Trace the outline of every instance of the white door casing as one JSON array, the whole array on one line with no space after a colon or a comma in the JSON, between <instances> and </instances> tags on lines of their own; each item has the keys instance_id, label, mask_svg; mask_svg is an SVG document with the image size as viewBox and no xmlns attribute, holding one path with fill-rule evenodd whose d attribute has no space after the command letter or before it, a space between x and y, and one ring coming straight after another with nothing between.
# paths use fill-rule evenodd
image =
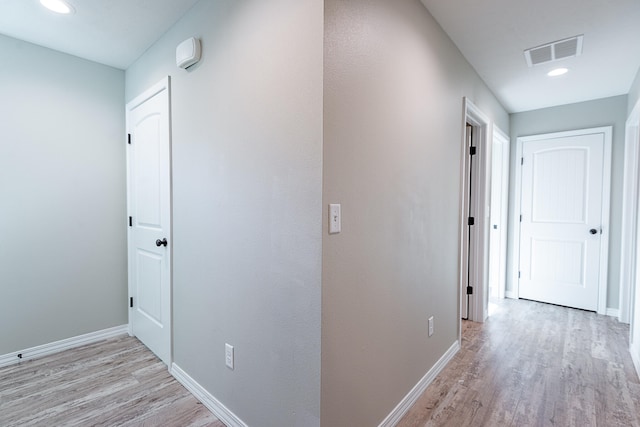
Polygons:
<instances>
[{"instance_id":1,"label":"white door casing","mask_svg":"<svg viewBox=\"0 0 640 427\"><path fill-rule=\"evenodd\" d=\"M171 277L171 174L170 141L170 79L166 77L126 105L126 118L129 143L127 152L129 225L128 230L128 269L130 302L129 317L130 334L134 335L158 356L167 366L171 366L171 325Z\"/></svg>"},{"instance_id":2,"label":"white door casing","mask_svg":"<svg viewBox=\"0 0 640 427\"><path fill-rule=\"evenodd\" d=\"M465 96L464 101L463 130L469 123L473 128L472 144L477 148L472 164L468 139L464 136L462 142L461 177L460 244L460 268L459 273L461 318L466 316L466 288L469 283L473 288L473 294L469 296L469 319L478 322L482 322L486 319L488 306L489 220L489 210L490 180L488 174L490 169L491 151L491 146L488 142L490 119ZM469 228L468 223L469 211L474 214L474 225Z\"/></svg>"},{"instance_id":3,"label":"white door casing","mask_svg":"<svg viewBox=\"0 0 640 427\"><path fill-rule=\"evenodd\" d=\"M640 276L637 269L633 279L633 285L631 288L630 297L633 301L632 303L630 337L630 351L637 374L640 375ZM640 224L637 216L636 221L636 233L635 235L636 245L640 245ZM635 260L636 266L640 261L640 249L635 252Z\"/></svg>"},{"instance_id":4,"label":"white door casing","mask_svg":"<svg viewBox=\"0 0 640 427\"><path fill-rule=\"evenodd\" d=\"M519 190L520 209L517 220L520 224L519 243L519 276L518 297L606 313L606 282L608 251L608 234L611 149L611 127L541 135L519 138L519 148L522 160Z\"/></svg>"},{"instance_id":5,"label":"white door casing","mask_svg":"<svg viewBox=\"0 0 640 427\"><path fill-rule=\"evenodd\" d=\"M460 307L462 320L470 318L470 295L467 295L466 290L470 280L474 275L475 264L472 262L473 258L475 234L471 232L474 231L465 224L465 229L462 234L463 234L465 253L461 260L462 267L465 275L461 283L460 294L461 292L461 302ZM465 192L468 193L468 200L463 209L464 221L470 215L475 205L473 195L475 194L469 189L472 183L470 174L466 174L464 177L466 188ZM466 158L469 166L472 159L469 156L468 151L472 144L472 127L468 122L465 126L465 134L464 155Z\"/></svg>"},{"instance_id":6,"label":"white door casing","mask_svg":"<svg viewBox=\"0 0 640 427\"><path fill-rule=\"evenodd\" d=\"M640 100L634 107L626 122L625 131L624 174L622 206L622 228L621 237L619 297L619 322L630 323L633 304L633 292L637 271L636 255L637 247L635 236L638 217L638 184L640 177ZM633 323L630 327L633 331Z\"/></svg>"},{"instance_id":7,"label":"white door casing","mask_svg":"<svg viewBox=\"0 0 640 427\"><path fill-rule=\"evenodd\" d=\"M637 372L640 376L640 270L638 266L640 262L640 222L639 207L640 191L639 185L640 173L640 101L638 101L629 116L626 123L624 180L623 195L622 238L620 273L620 322L630 323L630 352Z\"/></svg>"}]
</instances>

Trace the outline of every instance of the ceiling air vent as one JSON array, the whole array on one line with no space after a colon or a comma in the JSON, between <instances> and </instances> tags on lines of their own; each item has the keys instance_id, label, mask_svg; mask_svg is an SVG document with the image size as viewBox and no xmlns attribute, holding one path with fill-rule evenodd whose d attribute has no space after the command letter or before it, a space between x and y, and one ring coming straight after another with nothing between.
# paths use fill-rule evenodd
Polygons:
<instances>
[{"instance_id":1,"label":"ceiling air vent","mask_svg":"<svg viewBox=\"0 0 640 427\"><path fill-rule=\"evenodd\" d=\"M525 58L529 67L562 59L571 57L580 56L582 53L582 49L583 35L573 37L557 41L529 49L524 51Z\"/></svg>"}]
</instances>

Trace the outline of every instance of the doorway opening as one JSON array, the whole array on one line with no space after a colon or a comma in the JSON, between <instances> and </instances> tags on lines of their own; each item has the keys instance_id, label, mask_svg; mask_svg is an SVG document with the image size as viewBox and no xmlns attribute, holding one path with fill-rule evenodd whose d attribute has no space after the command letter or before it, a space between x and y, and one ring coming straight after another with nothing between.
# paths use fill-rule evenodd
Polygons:
<instances>
[{"instance_id":1,"label":"doorway opening","mask_svg":"<svg viewBox=\"0 0 640 427\"><path fill-rule=\"evenodd\" d=\"M515 297L606 313L611 161L611 127L596 128L529 136L518 138L517 154L516 197L518 208L514 210L512 221L518 225L519 232L514 233L514 248L517 264L513 278Z\"/></svg>"},{"instance_id":2,"label":"doorway opening","mask_svg":"<svg viewBox=\"0 0 640 427\"><path fill-rule=\"evenodd\" d=\"M491 148L488 142L489 119L468 99L464 97L464 118L463 127L464 131L463 146L461 205L460 220L460 274L459 278L460 310L461 319L483 322L487 316L488 294L488 273L489 223L487 202L490 194L490 173Z\"/></svg>"},{"instance_id":3,"label":"doorway opening","mask_svg":"<svg viewBox=\"0 0 640 427\"><path fill-rule=\"evenodd\" d=\"M496 300L505 298L506 286L507 250L508 197L510 148L510 139L501 129L494 125L492 134L491 163L490 224L489 253L489 302L487 315L491 316L493 310L497 309L497 305L491 302Z\"/></svg>"},{"instance_id":4,"label":"doorway opening","mask_svg":"<svg viewBox=\"0 0 640 427\"><path fill-rule=\"evenodd\" d=\"M633 109L626 122L624 163L623 202L621 244L619 321L630 324L633 305L633 292L637 274L636 254L637 244L635 237L637 233L638 211L638 182L640 178L640 102L638 102Z\"/></svg>"},{"instance_id":5,"label":"doorway opening","mask_svg":"<svg viewBox=\"0 0 640 427\"><path fill-rule=\"evenodd\" d=\"M639 206L640 190L638 182L640 178L640 100L634 107L626 122L624 180L623 191L622 241L620 271L620 304L619 321L630 324L630 351L636 370L640 375L640 288L638 284L640 277L638 266L640 262L640 223Z\"/></svg>"}]
</instances>

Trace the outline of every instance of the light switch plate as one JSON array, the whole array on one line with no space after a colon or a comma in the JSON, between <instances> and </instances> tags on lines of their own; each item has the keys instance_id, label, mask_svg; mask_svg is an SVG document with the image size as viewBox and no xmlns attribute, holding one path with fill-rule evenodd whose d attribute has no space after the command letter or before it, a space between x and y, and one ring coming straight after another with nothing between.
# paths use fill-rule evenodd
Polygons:
<instances>
[{"instance_id":1,"label":"light switch plate","mask_svg":"<svg viewBox=\"0 0 640 427\"><path fill-rule=\"evenodd\" d=\"M232 370L234 369L234 348L233 346L229 344L225 344L225 362L226 366Z\"/></svg>"},{"instance_id":2,"label":"light switch plate","mask_svg":"<svg viewBox=\"0 0 640 427\"><path fill-rule=\"evenodd\" d=\"M329 234L336 234L341 232L341 204L329 204Z\"/></svg>"},{"instance_id":3,"label":"light switch plate","mask_svg":"<svg viewBox=\"0 0 640 427\"><path fill-rule=\"evenodd\" d=\"M428 320L428 335L429 337L433 335L434 331L434 318L432 315Z\"/></svg>"}]
</instances>

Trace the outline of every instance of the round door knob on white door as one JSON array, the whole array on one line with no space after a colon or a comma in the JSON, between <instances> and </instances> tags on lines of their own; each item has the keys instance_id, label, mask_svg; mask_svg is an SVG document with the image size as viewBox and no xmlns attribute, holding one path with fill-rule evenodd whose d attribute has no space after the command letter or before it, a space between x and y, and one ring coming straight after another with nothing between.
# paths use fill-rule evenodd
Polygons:
<instances>
[{"instance_id":1,"label":"round door knob on white door","mask_svg":"<svg viewBox=\"0 0 640 427\"><path fill-rule=\"evenodd\" d=\"M157 239L155 243L157 247L163 246L167 247L167 239L165 238L161 239L163 240Z\"/></svg>"},{"instance_id":2,"label":"round door knob on white door","mask_svg":"<svg viewBox=\"0 0 640 427\"><path fill-rule=\"evenodd\" d=\"M594 235L597 234L597 230L593 228L589 230L590 234Z\"/></svg>"}]
</instances>

